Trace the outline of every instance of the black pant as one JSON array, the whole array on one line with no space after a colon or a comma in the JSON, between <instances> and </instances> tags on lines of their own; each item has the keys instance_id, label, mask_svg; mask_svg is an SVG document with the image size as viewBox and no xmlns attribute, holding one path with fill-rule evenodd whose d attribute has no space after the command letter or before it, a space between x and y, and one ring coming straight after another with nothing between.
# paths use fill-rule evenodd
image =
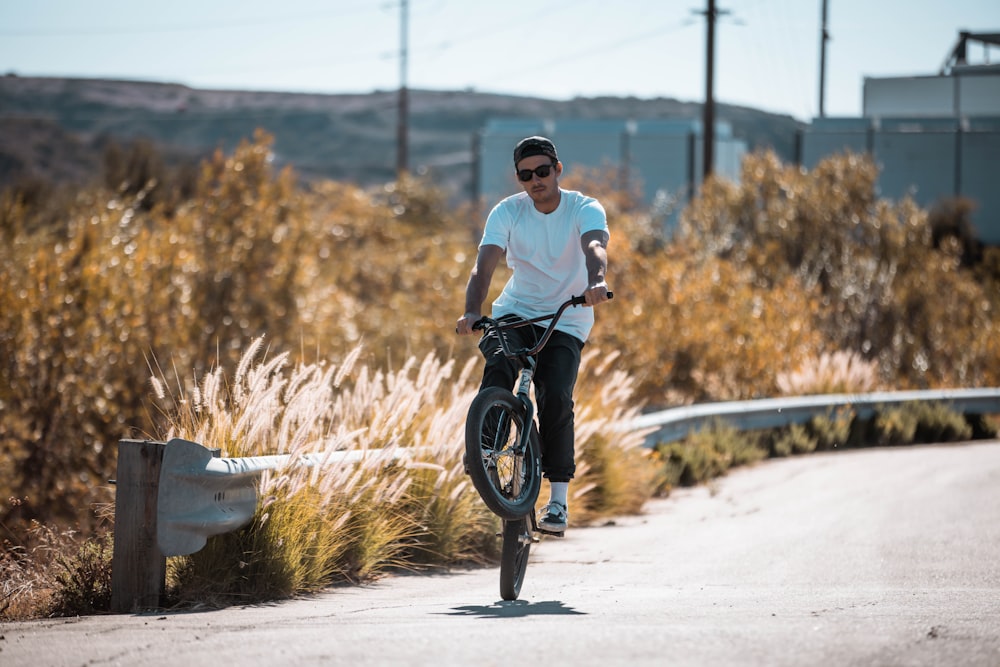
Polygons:
<instances>
[{"instance_id":1,"label":"black pant","mask_svg":"<svg viewBox=\"0 0 1000 667\"><path fill-rule=\"evenodd\" d=\"M555 482L567 482L575 475L574 414L573 392L577 377L584 343L570 334L556 331L537 357L534 383L544 476ZM479 346L486 360L481 388L496 386L513 389L517 380L519 367L504 356L495 335L482 337ZM510 349L519 349L534 344L542 334L543 328L530 325L505 331Z\"/></svg>"}]
</instances>

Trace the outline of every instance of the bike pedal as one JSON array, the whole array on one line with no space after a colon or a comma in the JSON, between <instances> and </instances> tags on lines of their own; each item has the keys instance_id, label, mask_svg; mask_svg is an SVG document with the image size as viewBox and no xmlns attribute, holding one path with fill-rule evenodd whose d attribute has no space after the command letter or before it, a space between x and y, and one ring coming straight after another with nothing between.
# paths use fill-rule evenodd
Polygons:
<instances>
[{"instance_id":1,"label":"bike pedal","mask_svg":"<svg viewBox=\"0 0 1000 667\"><path fill-rule=\"evenodd\" d=\"M561 538L565 536L565 531L558 531L560 532L546 530L539 528L536 530L540 533L551 536Z\"/></svg>"}]
</instances>

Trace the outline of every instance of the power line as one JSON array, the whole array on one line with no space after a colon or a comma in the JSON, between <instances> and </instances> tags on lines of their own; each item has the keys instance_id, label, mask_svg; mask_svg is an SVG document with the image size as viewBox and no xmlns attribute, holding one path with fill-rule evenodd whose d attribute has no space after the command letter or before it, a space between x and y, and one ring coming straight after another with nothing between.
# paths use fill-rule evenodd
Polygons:
<instances>
[{"instance_id":1,"label":"power line","mask_svg":"<svg viewBox=\"0 0 1000 667\"><path fill-rule=\"evenodd\" d=\"M552 5L526 17L520 17L510 22L499 25L491 25L478 32L464 30L461 39L451 39L420 46L430 51L435 51L439 54L460 45L479 42L486 37L492 37L518 29L522 29L527 25L531 25L539 19L551 14L565 12L566 7L560 3ZM596 0L580 0L574 4L573 10L578 12L583 5L594 2Z\"/></svg>"},{"instance_id":2,"label":"power line","mask_svg":"<svg viewBox=\"0 0 1000 667\"><path fill-rule=\"evenodd\" d=\"M65 30L0 30L0 36L76 36L167 33L172 32L218 30L314 20L326 17L338 17L373 11L383 11L396 5L397 0L391 4L381 3L373 6L370 2L358 3L334 12L295 14L193 24L182 24L158 26L140 25L126 27ZM208 67L201 73L219 75L299 69L318 69L400 58L401 54L394 50L381 50L364 53L352 53L330 59L317 57L278 62L270 60L256 64L244 63L230 67ZM565 7L550 4L535 12L498 26L491 25L479 30L463 30L459 39L420 44L415 47L409 45L407 57L432 58L462 45L478 42L485 38L535 25L539 19L556 12L565 11ZM548 67L569 62L576 62L624 48L649 39L659 37L690 25L694 21L687 20L600 43L576 52L564 54L547 62ZM595 0L582 0L580 5Z\"/></svg>"},{"instance_id":3,"label":"power line","mask_svg":"<svg viewBox=\"0 0 1000 667\"><path fill-rule=\"evenodd\" d=\"M355 14L373 12L369 2L331 12L317 12L242 19L184 24L162 25L158 26L146 24L114 27L87 27L68 29L0 29L0 36L11 37L73 37L136 34L160 34L165 33L214 31L257 26L269 26L281 23L295 23L315 20L321 18L336 18Z\"/></svg>"},{"instance_id":4,"label":"power line","mask_svg":"<svg viewBox=\"0 0 1000 667\"><path fill-rule=\"evenodd\" d=\"M132 121L140 123L181 123L205 120L246 120L265 121L269 119L286 119L299 117L308 118L337 113L336 109L305 109L268 107L259 109L217 110L203 108L195 110L138 108L130 111L118 110L99 112L94 111L59 113L51 111L39 112L24 111L0 112L0 121L10 122L15 121L50 120L67 119L76 122L89 122L102 121L119 124ZM391 99L377 100L371 99L363 111L370 113L389 111L397 108L397 102ZM359 96L369 98L372 94L360 94Z\"/></svg>"},{"instance_id":5,"label":"power line","mask_svg":"<svg viewBox=\"0 0 1000 667\"><path fill-rule=\"evenodd\" d=\"M611 52L634 45L639 42L654 38L663 36L692 25L694 21L690 19L661 26L655 29L627 36L595 45L579 51L548 60L542 63L538 63L538 67L542 69L570 62L576 62L590 58L605 55ZM490 81L504 80L503 76L488 77ZM511 72L509 76L520 76L524 73L520 70L516 72Z\"/></svg>"},{"instance_id":6,"label":"power line","mask_svg":"<svg viewBox=\"0 0 1000 667\"><path fill-rule=\"evenodd\" d=\"M333 66L356 65L360 63L378 61L388 61L398 57L398 53L394 51L382 51L376 52L372 51L364 54L352 54L344 57L329 60L313 58L306 60L282 61L277 62L273 60L255 64L251 64L235 67L216 68L200 70L200 74L224 74L257 73L271 71L294 69L308 69L327 68Z\"/></svg>"}]
</instances>

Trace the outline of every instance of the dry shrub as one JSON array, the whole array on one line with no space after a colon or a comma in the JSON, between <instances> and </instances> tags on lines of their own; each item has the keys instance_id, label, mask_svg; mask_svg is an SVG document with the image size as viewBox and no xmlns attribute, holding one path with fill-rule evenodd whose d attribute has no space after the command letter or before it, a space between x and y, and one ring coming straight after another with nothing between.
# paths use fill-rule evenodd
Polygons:
<instances>
[{"instance_id":1,"label":"dry shrub","mask_svg":"<svg viewBox=\"0 0 1000 667\"><path fill-rule=\"evenodd\" d=\"M958 242L962 249L962 265L966 267L974 266L982 262L984 248L976 233L972 220L972 215L976 208L976 203L972 200L962 197L941 199L930 209L928 221L932 231L932 240L934 247L939 247L947 238Z\"/></svg>"},{"instance_id":2,"label":"dry shrub","mask_svg":"<svg viewBox=\"0 0 1000 667\"><path fill-rule=\"evenodd\" d=\"M619 350L608 354L597 348L589 348L584 352L576 393L576 450L578 462L578 473L571 487L573 524L581 525L609 516L638 513L657 488L656 470L649 462L649 450L645 447L646 431L625 431L621 427L639 416L641 407L634 398L635 382L622 367L622 356Z\"/></svg>"},{"instance_id":3,"label":"dry shrub","mask_svg":"<svg viewBox=\"0 0 1000 667\"><path fill-rule=\"evenodd\" d=\"M667 494L674 486L690 486L709 481L726 473L730 468L754 463L768 457L768 448L761 444L758 436L752 433L741 433L735 427L717 418L704 427L691 432L683 440L658 444L655 449L656 460L662 468L662 485L658 493Z\"/></svg>"},{"instance_id":4,"label":"dry shrub","mask_svg":"<svg viewBox=\"0 0 1000 667\"><path fill-rule=\"evenodd\" d=\"M771 456L782 457L794 454L812 453L817 447L817 440L813 438L805 425L797 423L792 423L774 433L771 438Z\"/></svg>"},{"instance_id":5,"label":"dry shrub","mask_svg":"<svg viewBox=\"0 0 1000 667\"><path fill-rule=\"evenodd\" d=\"M315 349L326 355L342 355L362 341L373 365L388 364L432 351L443 357L450 354L454 346L453 330L476 249L469 225L448 209L443 192L424 182L407 177L376 192L365 192L348 185L325 183L315 186L310 195L312 215L317 232L311 237L309 251L299 258L309 279L298 292L301 308L300 334L305 350ZM288 341L284 343L291 350L295 341Z\"/></svg>"},{"instance_id":6,"label":"dry shrub","mask_svg":"<svg viewBox=\"0 0 1000 667\"><path fill-rule=\"evenodd\" d=\"M75 544L73 531L57 531L33 521L30 533L34 547L28 548L6 542L0 554L0 620L20 620L41 616L50 606L55 587L54 566L55 556L60 553L70 553ZM9 503L17 504L20 500L11 498Z\"/></svg>"},{"instance_id":7,"label":"dry shrub","mask_svg":"<svg viewBox=\"0 0 1000 667\"><path fill-rule=\"evenodd\" d=\"M433 350L444 356L452 343L439 332L454 320L449 308L465 279L468 231L445 212L442 196L422 183L407 180L384 192L368 193L353 187L326 183L311 191L301 188L291 170L272 173L269 137L260 133L229 156L217 153L201 166L191 198L164 207L151 200L155 182L143 188L132 182L120 190L82 189L57 212L9 191L0 200L0 270L6 278L0 286L0 355L9 361L0 366L0 454L11 463L0 471L0 494L27 499L0 517L23 540L28 519L78 525L85 532L95 523L88 508L114 497L105 480L114 477L116 441L156 429L146 396L147 358L167 358L193 376L238 360L246 341L267 332L272 345L313 357L347 355L364 337L373 365Z\"/></svg>"},{"instance_id":8,"label":"dry shrub","mask_svg":"<svg viewBox=\"0 0 1000 667\"><path fill-rule=\"evenodd\" d=\"M111 531L105 530L87 540L73 530L58 530L32 522L30 536L33 546L29 548L7 546L0 554L0 620L22 620L44 616L73 616L110 611L113 538Z\"/></svg>"},{"instance_id":9,"label":"dry shrub","mask_svg":"<svg viewBox=\"0 0 1000 667\"><path fill-rule=\"evenodd\" d=\"M961 413L955 411L946 403L913 402L882 409L866 424L864 429L856 437L862 445L906 445L916 443L950 442L967 440L973 437L978 419L973 416L972 421ZM991 436L988 430L980 435L985 438Z\"/></svg>"},{"instance_id":10,"label":"dry shrub","mask_svg":"<svg viewBox=\"0 0 1000 667\"><path fill-rule=\"evenodd\" d=\"M809 323L832 348L855 352L878 362L881 384L909 387L990 385L999 382L995 300L989 293L996 285L978 283L974 273L962 270L963 243L951 235L940 239L936 248L927 215L910 200L892 202L875 197L877 170L870 159L852 154L827 158L810 172L781 163L772 153L748 155L744 163L739 186L723 181L711 181L682 219L681 237L703 261L727 261L748 269L748 284L770 291L792 276L803 290L814 292L820 307Z\"/></svg>"},{"instance_id":11,"label":"dry shrub","mask_svg":"<svg viewBox=\"0 0 1000 667\"><path fill-rule=\"evenodd\" d=\"M717 178L708 182L683 215L673 238L640 213L613 220L610 280L623 299L613 320L599 321L597 335L626 350L631 371L639 381L638 397L654 406L710 400L767 396L779 391L777 379L833 348L858 356L878 368L878 387L990 386L1000 381L1000 336L996 335L997 282L986 269L963 270L963 244L950 235L934 239L925 213L908 200L891 203L875 195L876 169L869 159L853 155L833 156L810 171L783 164L771 153L758 153L746 157L739 185Z\"/></svg>"},{"instance_id":12,"label":"dry shrub","mask_svg":"<svg viewBox=\"0 0 1000 667\"><path fill-rule=\"evenodd\" d=\"M18 543L32 518L89 531L96 523L91 507L110 498L116 440L158 431L157 412L148 405L146 360L169 358L178 417L210 395L231 411L223 392L240 389L275 413L219 417L214 438L239 455L237 446L357 446L360 436L388 447L422 444L434 452L404 472L388 464L378 475L408 486L398 500L399 522L373 532L369 547L307 542L296 550L340 554L325 571L360 577L371 564L421 557L464 558L460 516L469 516L474 536L483 531L455 469L464 413L452 391L418 400L406 394L407 383L440 384L445 359L455 357L454 374L476 350L458 346L452 333L481 226L448 209L444 196L424 181L406 178L376 192L328 182L303 189L291 171L273 172L269 138L260 134L228 155L213 155L183 189L167 197L141 178L119 189L81 188L70 197L38 197L25 190L0 195L0 358L0 457L0 495L24 501L4 507L0 520ZM779 391L778 378L834 349L877 363L881 387L991 386L1000 383L1000 342L996 312L1000 305L1000 255L986 247L981 262L969 267L968 239L932 231L927 215L910 201L888 202L876 197L874 164L856 155L835 156L806 172L765 153L747 156L739 185L711 179L683 216L675 238L606 177L596 186L576 185L606 202L612 231L609 279L619 298L600 309L593 339L602 349L620 351L613 364L635 383L628 398L612 397L624 408L763 396ZM595 513L600 506L635 507L619 482L620 436L583 422L604 417L609 405L586 405L604 390L604 385L582 392L580 505ZM228 386L218 369L238 364L247 342L266 332L272 350L292 351L243 370L259 374ZM353 425L311 412L310 399L293 389L318 384L343 414L361 415ZM313 525L301 515L272 508L274 523ZM352 370L336 382L339 371L307 359L341 358ZM362 496L338 515L362 513L373 498ZM192 412L183 432L198 435L203 415ZM383 536L396 531L407 548L401 553ZM393 495L394 481L365 487ZM156 175L153 160L133 171ZM452 405L436 413L424 405Z\"/></svg>"},{"instance_id":13,"label":"dry shrub","mask_svg":"<svg viewBox=\"0 0 1000 667\"><path fill-rule=\"evenodd\" d=\"M818 415L811 418L808 423L808 429L811 435L816 441L816 449L824 451L847 446L851 439L853 426L855 421L855 414L853 410L845 407L834 410L825 415Z\"/></svg>"},{"instance_id":14,"label":"dry shrub","mask_svg":"<svg viewBox=\"0 0 1000 667\"><path fill-rule=\"evenodd\" d=\"M0 495L28 499L0 517L15 533L30 518L87 528L95 524L89 507L110 500L116 440L156 430L145 389L147 358L169 358L193 378L239 360L245 343L266 331L273 349L296 351L289 361L347 356L363 341L367 367L388 367L431 352L463 361L475 356L475 349L459 347L452 333L481 226L448 207L444 195L424 181L406 178L373 192L331 182L302 188L290 170L273 173L269 137L260 134L228 155L217 153L166 199L141 175L159 176L149 155L121 189L83 188L67 199L34 200L23 191L5 194L0 202L0 311L0 353L9 363L0 366L0 453L11 463L0 471ZM986 249L981 266L963 268L964 246L951 235L932 236L925 213L909 202L885 202L874 196L875 167L857 155L832 157L809 172L782 164L770 153L747 157L739 185L711 179L683 216L675 238L612 177L576 174L565 184L599 195L609 211L612 232L609 279L619 298L600 310L593 339L605 349L621 350L620 367L635 379L634 399L651 407L708 400L750 398L777 393L779 377L830 350L850 351L878 364L880 385L897 387L982 386L1000 382L996 255Z\"/></svg>"},{"instance_id":15,"label":"dry shrub","mask_svg":"<svg viewBox=\"0 0 1000 667\"><path fill-rule=\"evenodd\" d=\"M57 567L56 586L50 608L49 614L55 616L74 616L110 611L112 590L113 534L108 530L94 537L80 542L74 554L56 556L55 561Z\"/></svg>"},{"instance_id":16,"label":"dry shrub","mask_svg":"<svg viewBox=\"0 0 1000 667\"><path fill-rule=\"evenodd\" d=\"M616 300L600 311L594 336L604 345L623 350L625 367L638 380L637 399L654 406L710 400L745 399L772 394L784 358L793 363L819 348L822 341L812 322L819 309L818 301L792 278L767 289L754 285L752 273L738 264L699 256L679 242L649 253L641 246L631 245L628 223L623 220L624 233L612 239L610 281L616 291Z\"/></svg>"},{"instance_id":17,"label":"dry shrub","mask_svg":"<svg viewBox=\"0 0 1000 667\"><path fill-rule=\"evenodd\" d=\"M218 155L204 166L198 185L199 196L182 204L167 217L158 206L147 206L148 187L111 192L99 189L81 190L57 224L38 229L32 224L33 210L5 201L0 263L6 281L0 289L0 309L5 312L0 352L8 362L0 366L0 407L6 414L0 429L0 451L14 463L0 472L0 490L29 499L15 514L2 517L12 523L31 517L89 527L88 507L112 499L105 481L114 476L115 443L135 430L146 433L154 428L146 413L145 356L171 354L181 367L199 370L216 358L229 359L251 333L294 320L297 266L295 259L309 239L285 233L295 228L307 235L301 201L290 174L271 179L265 138L242 146L231 159Z\"/></svg>"}]
</instances>

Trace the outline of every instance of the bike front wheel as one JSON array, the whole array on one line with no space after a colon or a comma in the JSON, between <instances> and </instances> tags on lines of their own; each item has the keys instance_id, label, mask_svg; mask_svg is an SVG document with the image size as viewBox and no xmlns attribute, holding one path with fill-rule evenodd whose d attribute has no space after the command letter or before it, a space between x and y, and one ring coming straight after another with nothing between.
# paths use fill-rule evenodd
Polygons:
<instances>
[{"instance_id":1,"label":"bike front wheel","mask_svg":"<svg viewBox=\"0 0 1000 667\"><path fill-rule=\"evenodd\" d=\"M472 481L483 500L490 510L506 521L515 521L534 511L534 507L541 483L540 446L534 423L525 424L526 409L521 401L508 390L498 387L488 387L479 392L471 404L466 425L466 459ZM529 429L527 446L522 450L520 445L524 429Z\"/></svg>"},{"instance_id":2,"label":"bike front wheel","mask_svg":"<svg viewBox=\"0 0 1000 667\"><path fill-rule=\"evenodd\" d=\"M500 590L502 599L509 601L517 599L524 580L532 538L530 517L522 517L521 519L503 522L503 538L500 572Z\"/></svg>"}]
</instances>

